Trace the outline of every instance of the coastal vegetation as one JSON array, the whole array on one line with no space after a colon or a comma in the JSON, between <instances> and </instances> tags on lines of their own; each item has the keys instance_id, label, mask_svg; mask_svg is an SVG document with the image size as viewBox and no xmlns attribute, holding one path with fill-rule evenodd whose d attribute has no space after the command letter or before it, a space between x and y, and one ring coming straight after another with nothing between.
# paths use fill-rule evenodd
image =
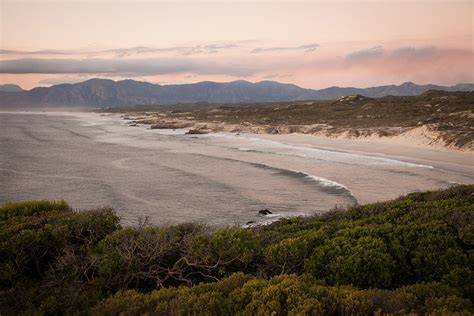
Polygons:
<instances>
[{"instance_id":1,"label":"coastal vegetation","mask_svg":"<svg viewBox=\"0 0 474 316\"><path fill-rule=\"evenodd\" d=\"M120 112L137 117L136 123L150 124L153 128L190 128L194 130L283 134L296 133L335 136L343 135L350 138L377 136L382 137L395 136L420 129L430 142L457 149L474 150L474 144L474 92L462 92L428 91L416 96L386 96L379 98L371 98L360 95L341 97L331 101L321 101L225 104L181 104L169 108L162 106L140 106L125 108L107 109L106 112Z\"/></svg>"},{"instance_id":2,"label":"coastal vegetation","mask_svg":"<svg viewBox=\"0 0 474 316\"><path fill-rule=\"evenodd\" d=\"M474 185L462 185L443 190L410 194L391 201L333 210L323 215L283 219L270 225L250 228L234 227L216 228L197 223L157 226L146 225L146 221L135 227L123 227L118 216L110 209L75 211L64 201L33 201L8 203L0 208L0 315L60 315L64 314L123 315L354 315L382 314L439 315L472 315L474 295Z\"/></svg>"}]
</instances>

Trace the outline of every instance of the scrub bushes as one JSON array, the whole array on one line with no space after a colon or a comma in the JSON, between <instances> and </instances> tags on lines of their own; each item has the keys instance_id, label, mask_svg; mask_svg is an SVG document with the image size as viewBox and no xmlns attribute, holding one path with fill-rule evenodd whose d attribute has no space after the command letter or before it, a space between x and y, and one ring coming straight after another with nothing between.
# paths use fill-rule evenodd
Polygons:
<instances>
[{"instance_id":1,"label":"scrub bushes","mask_svg":"<svg viewBox=\"0 0 474 316\"><path fill-rule=\"evenodd\" d=\"M64 202L33 201L7 204L0 208L0 315L59 314L134 315L139 314L176 315L180 314L219 315L304 315L430 314L439 315L450 314L469 315L473 313L474 285L474 185L466 185L438 191L411 194L392 201L335 210L321 216L284 219L271 225L252 228L214 228L199 224L186 224L155 227L121 227L117 216L109 209L75 212Z\"/></svg>"}]
</instances>

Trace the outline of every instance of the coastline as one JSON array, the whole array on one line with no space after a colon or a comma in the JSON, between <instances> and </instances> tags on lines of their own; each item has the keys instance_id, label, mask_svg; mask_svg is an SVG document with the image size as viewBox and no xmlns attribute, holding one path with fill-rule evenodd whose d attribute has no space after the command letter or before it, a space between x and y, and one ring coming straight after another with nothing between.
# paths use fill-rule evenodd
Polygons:
<instances>
[{"instance_id":1,"label":"coastline","mask_svg":"<svg viewBox=\"0 0 474 316\"><path fill-rule=\"evenodd\" d=\"M434 167L448 171L474 175L474 152L470 151L449 149L437 146L418 146L418 144L408 144L404 142L397 142L397 138L386 137L356 138L330 137L322 135L314 135L296 134L276 135L272 135L258 134L257 137L270 140L275 139L286 143L304 145L316 148L341 152L352 153L376 157L393 159L405 162L426 165Z\"/></svg>"},{"instance_id":2,"label":"coastline","mask_svg":"<svg viewBox=\"0 0 474 316\"><path fill-rule=\"evenodd\" d=\"M258 222L268 221L268 217L257 217L257 210L268 208L281 217L306 215L324 212L338 205L357 203L364 204L393 199L408 193L446 188L456 184L474 184L473 153L446 151L364 141L295 133L274 135L259 133L215 131L201 134L185 134L190 128L174 129L150 129L150 124L133 123L139 119L130 115L125 120L116 114L69 113L65 119L58 117L67 113L42 113L45 117L22 117L6 120L12 127L5 125L5 131L18 132L26 151L41 142L42 154L34 153L38 158L33 162L19 166L15 159L1 170L4 176L15 178L22 192L30 192L49 199L67 198L74 207L87 208L111 204L129 223L145 213L156 223L167 221L180 222L185 218L189 221L198 221L211 216L216 224ZM55 144L59 141L68 148L59 155L47 156L56 151L47 149L51 140ZM16 200L28 199L30 195L20 195L4 185L4 195ZM87 156L97 157L92 159L67 153L87 147ZM81 191L90 187L96 188L88 193L91 199L84 201ZM183 201L194 205L192 212L182 206ZM51 178L58 180L45 186L44 181ZM53 160L55 169L48 169ZM57 135L52 138L52 128ZM99 162L91 165L90 160ZM99 142L102 146L94 146Z\"/></svg>"},{"instance_id":3,"label":"coastline","mask_svg":"<svg viewBox=\"0 0 474 316\"><path fill-rule=\"evenodd\" d=\"M187 129L189 134L215 134L242 135L280 142L290 145L306 146L312 148L384 158L393 159L405 162L426 165L447 171L474 176L474 151L471 147L460 148L446 145L435 133L425 126L408 129L395 135L387 136L380 136L375 133L364 136L353 136L348 130L332 135L322 131L311 133L301 133L307 126L294 127L289 126L280 128L282 132L272 133L272 127L266 126L257 126L250 124L233 124L210 122L197 122L190 119L178 119L162 115L153 117L148 113L144 116L137 113L129 113L125 114L107 113L106 115L116 116L130 121L130 125L139 124L149 125L151 129Z\"/></svg>"}]
</instances>

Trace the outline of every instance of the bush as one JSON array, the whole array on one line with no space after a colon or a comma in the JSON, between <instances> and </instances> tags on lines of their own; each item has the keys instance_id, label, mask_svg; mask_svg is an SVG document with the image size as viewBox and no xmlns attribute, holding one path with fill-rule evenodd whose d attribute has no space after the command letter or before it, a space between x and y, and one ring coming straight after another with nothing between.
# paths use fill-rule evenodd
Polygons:
<instances>
[{"instance_id":1,"label":"bush","mask_svg":"<svg viewBox=\"0 0 474 316\"><path fill-rule=\"evenodd\" d=\"M4 208L0 208L0 213L4 214L8 213L0 223L0 290L2 294L1 301L10 302L5 306L0 306L0 314L8 314L10 310L17 311L29 306L33 308L42 308L41 306L52 306L61 300L63 307L71 303L70 298L78 296L78 288L87 288L88 279L95 277L95 269L91 265L88 255L97 243L106 236L119 228L118 218L111 210L106 209L94 211L74 212L64 203L38 203L28 202L24 203L9 204Z\"/></svg>"},{"instance_id":2,"label":"bush","mask_svg":"<svg viewBox=\"0 0 474 316\"><path fill-rule=\"evenodd\" d=\"M44 200L42 201L25 201L21 202L7 203L0 208L0 221L6 221L14 217L27 217L37 215L43 213L54 211L72 211L68 204L64 201L50 201Z\"/></svg>"},{"instance_id":3,"label":"bush","mask_svg":"<svg viewBox=\"0 0 474 316\"><path fill-rule=\"evenodd\" d=\"M195 224L187 224L158 227L122 228L116 215L109 209L75 212L64 202L33 201L8 204L0 208L0 315L68 314L125 315L149 314L168 315L242 315L265 314L281 315L304 314L313 315L422 314L443 315L448 314L473 315L474 254L472 235L474 215L474 184L432 192L411 194L393 201L335 210L321 216L285 219L268 226L244 229L239 227L213 228Z\"/></svg>"},{"instance_id":4,"label":"bush","mask_svg":"<svg viewBox=\"0 0 474 316\"><path fill-rule=\"evenodd\" d=\"M66 247L83 250L91 247L104 237L118 228L118 217L110 210L104 210L85 212L74 212L67 209L62 211L52 210L36 213L32 216L11 217L6 221L0 223L0 286L5 286L14 281L15 276L34 278L42 277L52 262L63 254Z\"/></svg>"},{"instance_id":5,"label":"bush","mask_svg":"<svg viewBox=\"0 0 474 316\"><path fill-rule=\"evenodd\" d=\"M129 228L114 232L102 240L97 247L97 253L100 259L99 268L99 274L111 288L119 289L124 288L130 288L142 290L150 290L161 286L177 284L187 281L184 269L179 263L182 257L183 247L183 240L194 234L198 234L203 231L204 227L197 225L182 225L157 228L152 227L138 228Z\"/></svg>"},{"instance_id":6,"label":"bush","mask_svg":"<svg viewBox=\"0 0 474 316\"><path fill-rule=\"evenodd\" d=\"M313 274L316 278L320 278L325 280L331 284L353 284L362 288L375 287L390 287L392 280L392 276L395 270L395 262L388 253L388 249L383 240L376 238L367 236L355 240L344 237L337 237L329 240L322 245L316 248L312 256L306 263L306 269Z\"/></svg>"},{"instance_id":7,"label":"bush","mask_svg":"<svg viewBox=\"0 0 474 316\"><path fill-rule=\"evenodd\" d=\"M315 247L323 243L326 236L325 232L321 229L316 231L304 231L296 236L286 238L278 242L271 244L264 249L265 266L268 274L272 275L277 274L287 274L296 273L301 274L304 270L304 265L305 259L309 257Z\"/></svg>"},{"instance_id":8,"label":"bush","mask_svg":"<svg viewBox=\"0 0 474 316\"><path fill-rule=\"evenodd\" d=\"M409 314L414 315L432 313L438 315L457 313L464 316L472 311L470 301L451 293L456 292L447 288L436 290L437 284L423 284L411 289L397 290L382 290L378 289L358 290L349 286L326 286L307 275L280 275L267 280L237 273L217 282L200 284L192 287L167 288L146 293L131 291L120 292L98 304L93 310L92 315L147 315L151 314L164 315L349 315L378 315L395 314L400 315Z\"/></svg>"},{"instance_id":9,"label":"bush","mask_svg":"<svg viewBox=\"0 0 474 316\"><path fill-rule=\"evenodd\" d=\"M203 232L184 239L184 251L182 257L182 264L189 271L188 276L193 278L194 282L216 280L229 275L234 272L242 271L253 272L257 270L255 262L260 255L260 246L255 232L251 230L240 228L227 228L219 230Z\"/></svg>"}]
</instances>

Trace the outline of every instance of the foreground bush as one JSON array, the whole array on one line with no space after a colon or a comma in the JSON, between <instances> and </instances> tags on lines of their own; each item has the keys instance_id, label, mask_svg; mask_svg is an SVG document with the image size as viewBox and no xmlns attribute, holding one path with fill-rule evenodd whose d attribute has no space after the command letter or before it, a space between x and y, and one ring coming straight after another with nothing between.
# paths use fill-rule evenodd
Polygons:
<instances>
[{"instance_id":1,"label":"foreground bush","mask_svg":"<svg viewBox=\"0 0 474 316\"><path fill-rule=\"evenodd\" d=\"M81 212L75 212L64 202L33 202L8 203L0 209L0 301L1 305L0 314L15 314L26 308L38 308L47 303L47 310L63 309L68 304L74 304L79 301L80 289L87 285L91 281L95 282L95 273L93 250L99 241L120 227L118 217L109 209Z\"/></svg>"},{"instance_id":2,"label":"foreground bush","mask_svg":"<svg viewBox=\"0 0 474 316\"><path fill-rule=\"evenodd\" d=\"M373 289L359 290L351 286L328 286L309 276L284 275L272 277L268 280L253 277L238 273L217 282L198 285L190 288L186 287L162 289L145 294L132 290L119 292L110 298L98 304L91 312L95 315L142 315L146 314L171 315L344 315L397 314L445 314L470 315L472 302L459 296L456 290L436 283L419 284L415 287L403 288L392 290Z\"/></svg>"},{"instance_id":3,"label":"foreground bush","mask_svg":"<svg viewBox=\"0 0 474 316\"><path fill-rule=\"evenodd\" d=\"M239 227L218 229L195 224L155 227L121 228L118 217L109 209L75 212L64 202L38 201L7 204L0 208L0 315L37 314L151 314L203 314L214 315L237 314L245 315L264 314L364 315L371 314L450 314L469 315L473 313L474 285L474 185L468 185L437 191L411 194L392 201L338 210L317 217L285 219L268 226L245 229Z\"/></svg>"}]
</instances>

